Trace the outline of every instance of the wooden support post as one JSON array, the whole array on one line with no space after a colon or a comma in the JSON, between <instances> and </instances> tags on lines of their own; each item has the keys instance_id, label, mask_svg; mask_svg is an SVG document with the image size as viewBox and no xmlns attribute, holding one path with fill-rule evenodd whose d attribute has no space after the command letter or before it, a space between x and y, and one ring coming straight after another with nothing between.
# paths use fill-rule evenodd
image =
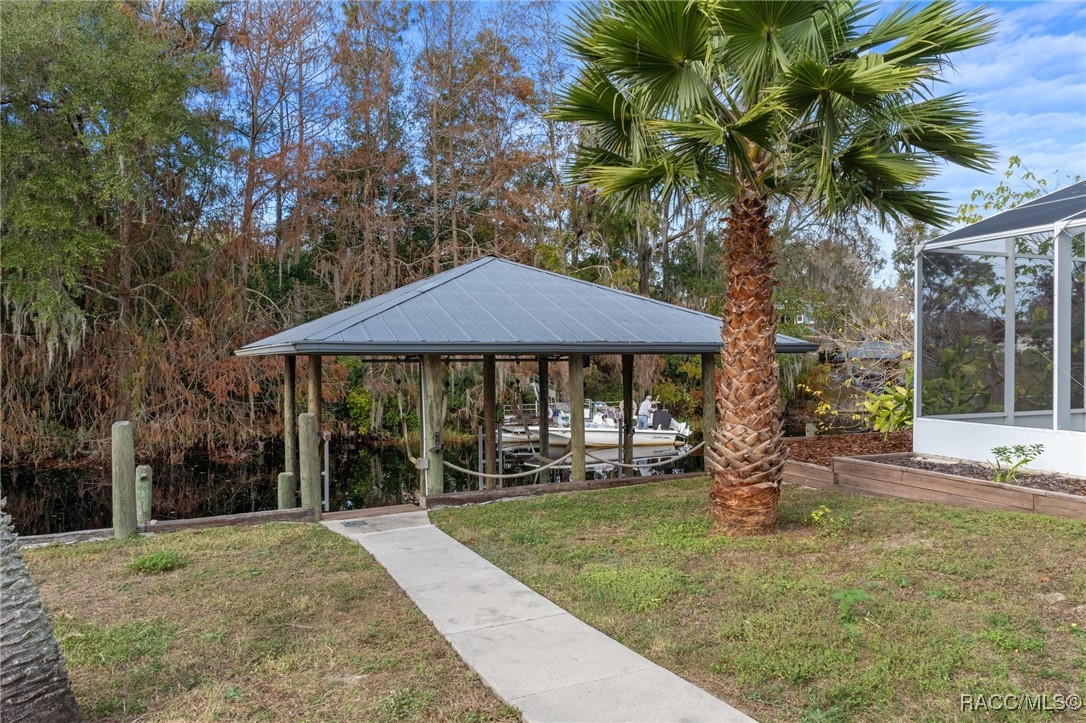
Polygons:
<instances>
[{"instance_id":1,"label":"wooden support post","mask_svg":"<svg viewBox=\"0 0 1086 723\"><path fill-rule=\"evenodd\" d=\"M496 396L496 361L494 355L483 355L483 396L484 418L484 456L485 460L484 471L488 474L497 474L497 467L496 449L497 433L495 418ZM497 479L484 478L485 489L495 489L497 485Z\"/></svg>"},{"instance_id":2,"label":"wooden support post","mask_svg":"<svg viewBox=\"0 0 1086 723\"><path fill-rule=\"evenodd\" d=\"M136 515L137 525L141 527L147 525L151 518L152 508L152 489L153 475L151 465L140 465L135 468L136 500Z\"/></svg>"},{"instance_id":3,"label":"wooden support post","mask_svg":"<svg viewBox=\"0 0 1086 723\"><path fill-rule=\"evenodd\" d=\"M307 407L307 411L315 415L319 431L321 420L322 378L322 357L319 355L308 355L309 365Z\"/></svg>"},{"instance_id":4,"label":"wooden support post","mask_svg":"<svg viewBox=\"0 0 1086 723\"><path fill-rule=\"evenodd\" d=\"M424 355L422 361L422 381L421 385L423 412L422 434L425 470L423 496L439 495L444 493L443 465L443 444L442 437L445 405L443 385L443 376L444 366L440 355Z\"/></svg>"},{"instance_id":5,"label":"wooden support post","mask_svg":"<svg viewBox=\"0 0 1086 723\"><path fill-rule=\"evenodd\" d=\"M715 377L716 361L720 354L704 352L701 356L702 376L703 408L702 416L703 428L703 437L706 443L703 452L705 461L704 465L706 472L712 472L716 469L712 459L713 433L716 428L716 390Z\"/></svg>"},{"instance_id":6,"label":"wooden support post","mask_svg":"<svg viewBox=\"0 0 1086 723\"><path fill-rule=\"evenodd\" d=\"M544 459L550 457L549 442L549 426L550 418L549 395L549 359L545 356L538 356L539 395L538 407L539 445L539 456Z\"/></svg>"},{"instance_id":7,"label":"wooden support post","mask_svg":"<svg viewBox=\"0 0 1086 723\"><path fill-rule=\"evenodd\" d=\"M571 452L572 482L585 481L586 477L585 464L584 388L583 354L570 354L568 362L569 370L570 398Z\"/></svg>"},{"instance_id":8,"label":"wooden support post","mask_svg":"<svg viewBox=\"0 0 1086 723\"><path fill-rule=\"evenodd\" d=\"M285 472L278 475L278 484L277 507L281 510L294 508L296 505L296 494L295 477L293 473L289 472Z\"/></svg>"},{"instance_id":9,"label":"wooden support post","mask_svg":"<svg viewBox=\"0 0 1086 723\"><path fill-rule=\"evenodd\" d=\"M621 427L623 454L623 463L628 464L633 464L633 443L636 426L636 411L634 407L633 387L634 359L633 354L625 354L621 356L622 372L622 414ZM630 471L624 471L622 476L628 475Z\"/></svg>"},{"instance_id":10,"label":"wooden support post","mask_svg":"<svg viewBox=\"0 0 1086 723\"><path fill-rule=\"evenodd\" d=\"M284 424L284 467L285 471L294 475L296 481L299 475L298 462L298 440L296 424L296 356L284 356L283 420Z\"/></svg>"},{"instance_id":11,"label":"wooden support post","mask_svg":"<svg viewBox=\"0 0 1086 723\"><path fill-rule=\"evenodd\" d=\"M299 444L299 462L301 478L301 507L312 510L314 521L321 521L321 476L319 444L320 444L319 428L316 413L305 413L298 416Z\"/></svg>"},{"instance_id":12,"label":"wooden support post","mask_svg":"<svg viewBox=\"0 0 1086 723\"><path fill-rule=\"evenodd\" d=\"M115 538L122 539L136 532L137 523L136 504L133 424L129 421L122 421L112 424L112 518Z\"/></svg>"}]
</instances>

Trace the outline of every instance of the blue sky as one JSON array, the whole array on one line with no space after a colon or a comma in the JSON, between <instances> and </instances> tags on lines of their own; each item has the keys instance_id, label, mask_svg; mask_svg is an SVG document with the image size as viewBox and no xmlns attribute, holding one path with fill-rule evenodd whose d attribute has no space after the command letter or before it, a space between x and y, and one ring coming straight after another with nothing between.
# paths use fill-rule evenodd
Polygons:
<instances>
[{"instance_id":1,"label":"blue sky","mask_svg":"<svg viewBox=\"0 0 1086 723\"><path fill-rule=\"evenodd\" d=\"M1066 185L1068 176L1086 175L1086 2L1065 0L1044 2L995 2L987 5L999 22L996 41L961 54L946 76L949 90L962 90L981 114L985 138L1000 156L995 169L989 174L949 167L930 186L948 195L953 206L968 200L974 188L992 189L999 183L1008 158L1017 154L1027 168L1054 183L1058 173Z\"/></svg>"}]
</instances>

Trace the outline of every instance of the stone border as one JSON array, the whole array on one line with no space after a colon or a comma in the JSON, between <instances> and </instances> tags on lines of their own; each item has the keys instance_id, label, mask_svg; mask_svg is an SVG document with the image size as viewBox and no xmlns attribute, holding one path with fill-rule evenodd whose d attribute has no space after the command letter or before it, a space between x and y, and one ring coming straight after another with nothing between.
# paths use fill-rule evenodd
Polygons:
<instances>
[{"instance_id":1,"label":"stone border","mask_svg":"<svg viewBox=\"0 0 1086 723\"><path fill-rule=\"evenodd\" d=\"M798 462L787 462L784 471L784 481L807 486L929 502L946 503L980 508L1039 513L1086 521L1086 496L1043 490L931 471L898 466L885 462L910 453L890 453L877 455L834 458L832 468Z\"/></svg>"}]
</instances>

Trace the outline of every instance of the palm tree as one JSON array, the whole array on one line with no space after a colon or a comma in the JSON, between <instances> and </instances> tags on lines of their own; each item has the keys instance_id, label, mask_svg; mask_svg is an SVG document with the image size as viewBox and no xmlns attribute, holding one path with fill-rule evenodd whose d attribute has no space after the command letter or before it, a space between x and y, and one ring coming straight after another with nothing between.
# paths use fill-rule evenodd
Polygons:
<instances>
[{"instance_id":1,"label":"palm tree","mask_svg":"<svg viewBox=\"0 0 1086 723\"><path fill-rule=\"evenodd\" d=\"M716 529L727 534L766 533L776 529L781 475L784 458L779 417L772 273L776 258L771 209L780 202L804 202L828 217L863 207L875 211L882 221L913 219L940 226L951 218L943 198L921 188L945 162L976 169L988 169L992 155L979 139L978 117L957 94L937 95L940 73L954 54L990 40L994 26L984 11L940 0L921 7L902 7L874 20L872 8L850 0L807 2L712 0L668 2L607 0L577 12L567 43L584 68L551 111L554 118L584 124L591 142L580 144L571 171L574 181L623 198L635 199L647 189L688 193L727 210L724 262L726 277L721 374L716 392L717 424L707 457L713 459L712 512Z\"/></svg>"},{"instance_id":2,"label":"palm tree","mask_svg":"<svg viewBox=\"0 0 1086 723\"><path fill-rule=\"evenodd\" d=\"M7 723L64 723L83 720L71 689L59 647L26 565L19 552L9 516L3 511L4 500L0 499L0 613L0 719Z\"/></svg>"}]
</instances>

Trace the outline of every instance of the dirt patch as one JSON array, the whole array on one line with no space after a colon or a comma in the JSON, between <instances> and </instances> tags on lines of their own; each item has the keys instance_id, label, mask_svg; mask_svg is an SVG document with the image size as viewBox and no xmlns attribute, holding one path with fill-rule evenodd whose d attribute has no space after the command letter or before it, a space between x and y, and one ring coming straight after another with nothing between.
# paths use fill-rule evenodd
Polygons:
<instances>
[{"instance_id":1,"label":"dirt patch","mask_svg":"<svg viewBox=\"0 0 1086 723\"><path fill-rule=\"evenodd\" d=\"M789 460L809 463L829 467L833 457L869 455L912 451L912 431L903 431L890 434L886 439L882 433L874 433L827 435L785 441Z\"/></svg>"},{"instance_id":2,"label":"dirt patch","mask_svg":"<svg viewBox=\"0 0 1086 723\"><path fill-rule=\"evenodd\" d=\"M919 469L991 481L995 481L996 470L988 466L975 463L960 461L945 462L917 456L905 456L905 457L883 460L881 462L914 469ZM1021 471L1013 484L1031 488L1086 496L1086 479L1053 473L1041 472L1029 472Z\"/></svg>"},{"instance_id":3,"label":"dirt patch","mask_svg":"<svg viewBox=\"0 0 1086 723\"><path fill-rule=\"evenodd\" d=\"M882 548L889 551L894 551L907 548L931 548L933 544L931 540L915 532L908 532L889 535L879 543Z\"/></svg>"}]
</instances>

